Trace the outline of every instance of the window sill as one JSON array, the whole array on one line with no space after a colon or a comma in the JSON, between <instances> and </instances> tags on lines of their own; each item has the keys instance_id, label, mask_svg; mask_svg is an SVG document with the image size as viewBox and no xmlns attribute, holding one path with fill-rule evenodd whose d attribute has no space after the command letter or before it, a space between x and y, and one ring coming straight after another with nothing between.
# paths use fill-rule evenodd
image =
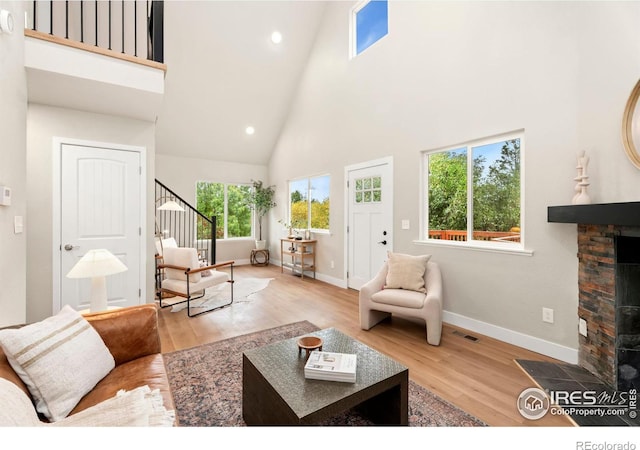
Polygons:
<instances>
[{"instance_id":1,"label":"window sill","mask_svg":"<svg viewBox=\"0 0 640 450\"><path fill-rule=\"evenodd\" d=\"M471 242L445 241L434 239L428 240L414 240L413 243L419 245L454 248L495 253L512 254L520 256L533 256L534 251L518 247L510 246L509 247L492 245L481 242Z\"/></svg>"}]
</instances>

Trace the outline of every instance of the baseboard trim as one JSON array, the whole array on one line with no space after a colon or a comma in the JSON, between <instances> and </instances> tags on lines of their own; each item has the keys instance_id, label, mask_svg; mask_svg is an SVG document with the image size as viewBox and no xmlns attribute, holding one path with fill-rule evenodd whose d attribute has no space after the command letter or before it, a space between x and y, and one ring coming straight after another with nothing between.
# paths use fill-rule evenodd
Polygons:
<instances>
[{"instance_id":1,"label":"baseboard trim","mask_svg":"<svg viewBox=\"0 0 640 450\"><path fill-rule=\"evenodd\" d=\"M347 285L346 281L338 278L328 276L318 272L316 272L316 279L327 283L333 285L337 287L346 289ZM282 266L279 260L271 260L270 264L278 267ZM284 267L284 270L291 272L291 267ZM305 278L307 278L307 272L305 272ZM309 275L310 278L313 278L313 275Z\"/></svg>"},{"instance_id":2,"label":"baseboard trim","mask_svg":"<svg viewBox=\"0 0 640 450\"><path fill-rule=\"evenodd\" d=\"M574 364L578 364L578 350L574 349L528 335L454 313L447 311L443 311L443 322L462 328L517 346L569 363Z\"/></svg>"}]
</instances>

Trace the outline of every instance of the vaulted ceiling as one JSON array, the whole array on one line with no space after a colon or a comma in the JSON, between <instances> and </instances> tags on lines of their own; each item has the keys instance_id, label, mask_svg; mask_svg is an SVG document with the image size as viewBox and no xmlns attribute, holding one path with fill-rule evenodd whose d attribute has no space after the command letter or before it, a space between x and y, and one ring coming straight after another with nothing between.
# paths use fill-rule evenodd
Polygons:
<instances>
[{"instance_id":1,"label":"vaulted ceiling","mask_svg":"<svg viewBox=\"0 0 640 450\"><path fill-rule=\"evenodd\" d=\"M156 153L255 164L267 164L282 128L313 45L326 2L304 1L165 1L165 29L164 36L166 72L164 99L157 122ZM282 43L272 43L271 36L274 31L282 33ZM245 131L249 125L256 130L249 136Z\"/></svg>"}]
</instances>

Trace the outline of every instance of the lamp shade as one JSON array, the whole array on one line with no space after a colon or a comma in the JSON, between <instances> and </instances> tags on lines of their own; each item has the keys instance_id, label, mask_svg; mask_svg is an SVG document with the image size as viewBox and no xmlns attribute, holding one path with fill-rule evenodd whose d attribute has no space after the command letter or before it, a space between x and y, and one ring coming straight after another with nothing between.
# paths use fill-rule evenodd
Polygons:
<instances>
[{"instance_id":1,"label":"lamp shade","mask_svg":"<svg viewBox=\"0 0 640 450\"><path fill-rule=\"evenodd\" d=\"M85 254L67 274L67 278L88 278L111 275L129 270L117 257L115 257L112 253L105 249L92 249Z\"/></svg>"},{"instance_id":2,"label":"lamp shade","mask_svg":"<svg viewBox=\"0 0 640 450\"><path fill-rule=\"evenodd\" d=\"M157 208L158 210L169 211L177 211L184 212L184 208L181 207L178 203L173 200L169 200L167 201Z\"/></svg>"}]
</instances>

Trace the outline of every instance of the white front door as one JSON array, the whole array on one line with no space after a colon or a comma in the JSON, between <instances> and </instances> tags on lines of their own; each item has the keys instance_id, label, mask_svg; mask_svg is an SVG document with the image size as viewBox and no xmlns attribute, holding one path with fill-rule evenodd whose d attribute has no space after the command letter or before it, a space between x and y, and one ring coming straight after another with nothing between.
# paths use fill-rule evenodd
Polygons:
<instances>
[{"instance_id":1,"label":"white front door","mask_svg":"<svg viewBox=\"0 0 640 450\"><path fill-rule=\"evenodd\" d=\"M143 188L141 172L141 152L62 143L60 147L60 233L59 264L60 308L67 304L78 310L89 308L90 279L70 279L65 276L76 263L88 250L102 248L109 250L127 266L127 271L106 277L108 306L128 306L140 304L142 291L141 278L142 215L141 192Z\"/></svg>"},{"instance_id":2,"label":"white front door","mask_svg":"<svg viewBox=\"0 0 640 450\"><path fill-rule=\"evenodd\" d=\"M380 160L374 161L347 168L348 187L347 192L348 229L347 233L348 247L348 262L347 287L358 290L378 272L387 258L387 251L393 250L393 182L392 161L390 157Z\"/></svg>"}]
</instances>

